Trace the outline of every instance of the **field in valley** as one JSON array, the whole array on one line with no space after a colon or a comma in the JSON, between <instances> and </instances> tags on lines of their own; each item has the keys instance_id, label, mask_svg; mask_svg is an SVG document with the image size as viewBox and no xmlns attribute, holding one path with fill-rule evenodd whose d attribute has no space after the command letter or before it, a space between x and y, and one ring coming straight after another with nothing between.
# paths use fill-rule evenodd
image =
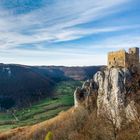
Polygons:
<instances>
[{"instance_id":1,"label":"field in valley","mask_svg":"<svg viewBox=\"0 0 140 140\"><path fill-rule=\"evenodd\" d=\"M73 100L73 95L74 91L77 86L81 86L82 82L80 81L65 81L58 83L55 87L53 92L55 97L51 98L44 99L28 108L25 108L21 110L18 110L10 111L6 113L0 113L0 130L1 132L7 130L21 126L23 126L35 124L51 118L55 116L61 112L66 110L73 106L74 101Z\"/></svg>"}]
</instances>

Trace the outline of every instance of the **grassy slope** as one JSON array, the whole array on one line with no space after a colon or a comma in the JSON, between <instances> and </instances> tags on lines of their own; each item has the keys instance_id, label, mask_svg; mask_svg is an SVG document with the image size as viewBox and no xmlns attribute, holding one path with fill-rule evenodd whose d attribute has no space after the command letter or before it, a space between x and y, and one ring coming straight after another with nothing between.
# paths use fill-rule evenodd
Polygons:
<instances>
[{"instance_id":1,"label":"grassy slope","mask_svg":"<svg viewBox=\"0 0 140 140\"><path fill-rule=\"evenodd\" d=\"M5 133L0 133L0 140L44 140L46 135L50 132L53 134L53 140L140 140L140 124L136 121L132 123L123 124L123 128L119 130L115 130L114 127L110 121L110 120L103 117L97 116L97 114L96 110L89 111L81 106L77 108L72 108L68 110L61 113L55 117L46 121L39 123L35 125L29 126L13 129L11 131L3 132Z\"/></svg>"},{"instance_id":2,"label":"grassy slope","mask_svg":"<svg viewBox=\"0 0 140 140\"><path fill-rule=\"evenodd\" d=\"M81 82L79 81L64 81L62 82L57 84L54 90L55 98L51 99L45 99L36 104L28 108L22 109L24 110L17 111L14 113L16 117L17 117L19 121L16 120L14 116L10 113L1 113L0 116L0 131L4 131L9 129L14 128L21 126L30 125L49 119L55 116L60 112L66 110L72 106L73 104L73 93L76 87L81 85Z\"/></svg>"}]
</instances>

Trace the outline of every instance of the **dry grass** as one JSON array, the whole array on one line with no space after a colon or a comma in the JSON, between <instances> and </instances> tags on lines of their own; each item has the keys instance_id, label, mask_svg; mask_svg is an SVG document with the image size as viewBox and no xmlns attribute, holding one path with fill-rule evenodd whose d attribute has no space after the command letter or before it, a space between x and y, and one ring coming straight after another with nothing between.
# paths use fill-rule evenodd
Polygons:
<instances>
[{"instance_id":1,"label":"dry grass","mask_svg":"<svg viewBox=\"0 0 140 140\"><path fill-rule=\"evenodd\" d=\"M67 138L72 131L75 131L81 128L82 126L82 121L84 124L84 120L87 118L88 114L87 110L86 110L83 108L74 109L72 108L66 112L62 112L56 117L47 121L32 126L26 127L21 128L12 130L8 132L0 134L0 140L43 140L48 131L49 131L53 132L54 136L54 139L60 139L62 140Z\"/></svg>"},{"instance_id":2,"label":"dry grass","mask_svg":"<svg viewBox=\"0 0 140 140\"><path fill-rule=\"evenodd\" d=\"M53 140L140 140L140 126L138 122L133 122L135 123L131 124L124 125L123 129L119 131L117 131L115 138L114 136L114 132L113 127L109 122L104 119L97 117L96 116L96 112L94 111L90 113L85 109L82 107L76 109L72 108L69 110L65 112L61 112L58 116L45 122L34 125L12 130L12 131L6 133L0 134L0 140L44 140L44 139L46 135L50 130L53 134Z\"/></svg>"}]
</instances>

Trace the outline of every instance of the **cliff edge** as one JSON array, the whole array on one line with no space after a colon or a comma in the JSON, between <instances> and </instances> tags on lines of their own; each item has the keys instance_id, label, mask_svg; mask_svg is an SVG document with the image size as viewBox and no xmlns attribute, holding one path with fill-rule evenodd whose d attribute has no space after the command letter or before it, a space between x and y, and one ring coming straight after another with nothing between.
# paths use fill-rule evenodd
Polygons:
<instances>
[{"instance_id":1,"label":"cliff edge","mask_svg":"<svg viewBox=\"0 0 140 140\"><path fill-rule=\"evenodd\" d=\"M119 68L115 68L111 67L113 68L104 68L103 70L99 71L95 74L91 80L87 80L83 85L81 88L77 88L74 94L75 106L76 107L83 106L89 110L90 111L91 111L96 108L97 116L101 116L111 120L119 129L124 122L130 122L134 120L139 120L138 110L137 105L139 104L140 94L140 75L138 71L132 71L131 69L123 68L117 67Z\"/></svg>"}]
</instances>

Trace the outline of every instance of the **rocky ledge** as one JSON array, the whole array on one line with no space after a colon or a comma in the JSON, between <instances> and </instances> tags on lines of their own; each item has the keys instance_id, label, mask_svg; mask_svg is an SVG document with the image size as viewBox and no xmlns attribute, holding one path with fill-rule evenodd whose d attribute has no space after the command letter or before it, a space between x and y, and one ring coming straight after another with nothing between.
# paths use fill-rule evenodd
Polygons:
<instances>
[{"instance_id":1,"label":"rocky ledge","mask_svg":"<svg viewBox=\"0 0 140 140\"><path fill-rule=\"evenodd\" d=\"M112 121L117 127L121 127L121 124L125 121L129 122L135 120L139 120L139 118L137 104L140 104L140 75L138 71L133 71L129 69L123 68L105 68L96 73L91 80L87 80L80 89L79 87L75 90L74 95L75 107L83 106L90 110L91 111L96 108L97 115L100 116L106 117L108 119L112 120Z\"/></svg>"}]
</instances>

